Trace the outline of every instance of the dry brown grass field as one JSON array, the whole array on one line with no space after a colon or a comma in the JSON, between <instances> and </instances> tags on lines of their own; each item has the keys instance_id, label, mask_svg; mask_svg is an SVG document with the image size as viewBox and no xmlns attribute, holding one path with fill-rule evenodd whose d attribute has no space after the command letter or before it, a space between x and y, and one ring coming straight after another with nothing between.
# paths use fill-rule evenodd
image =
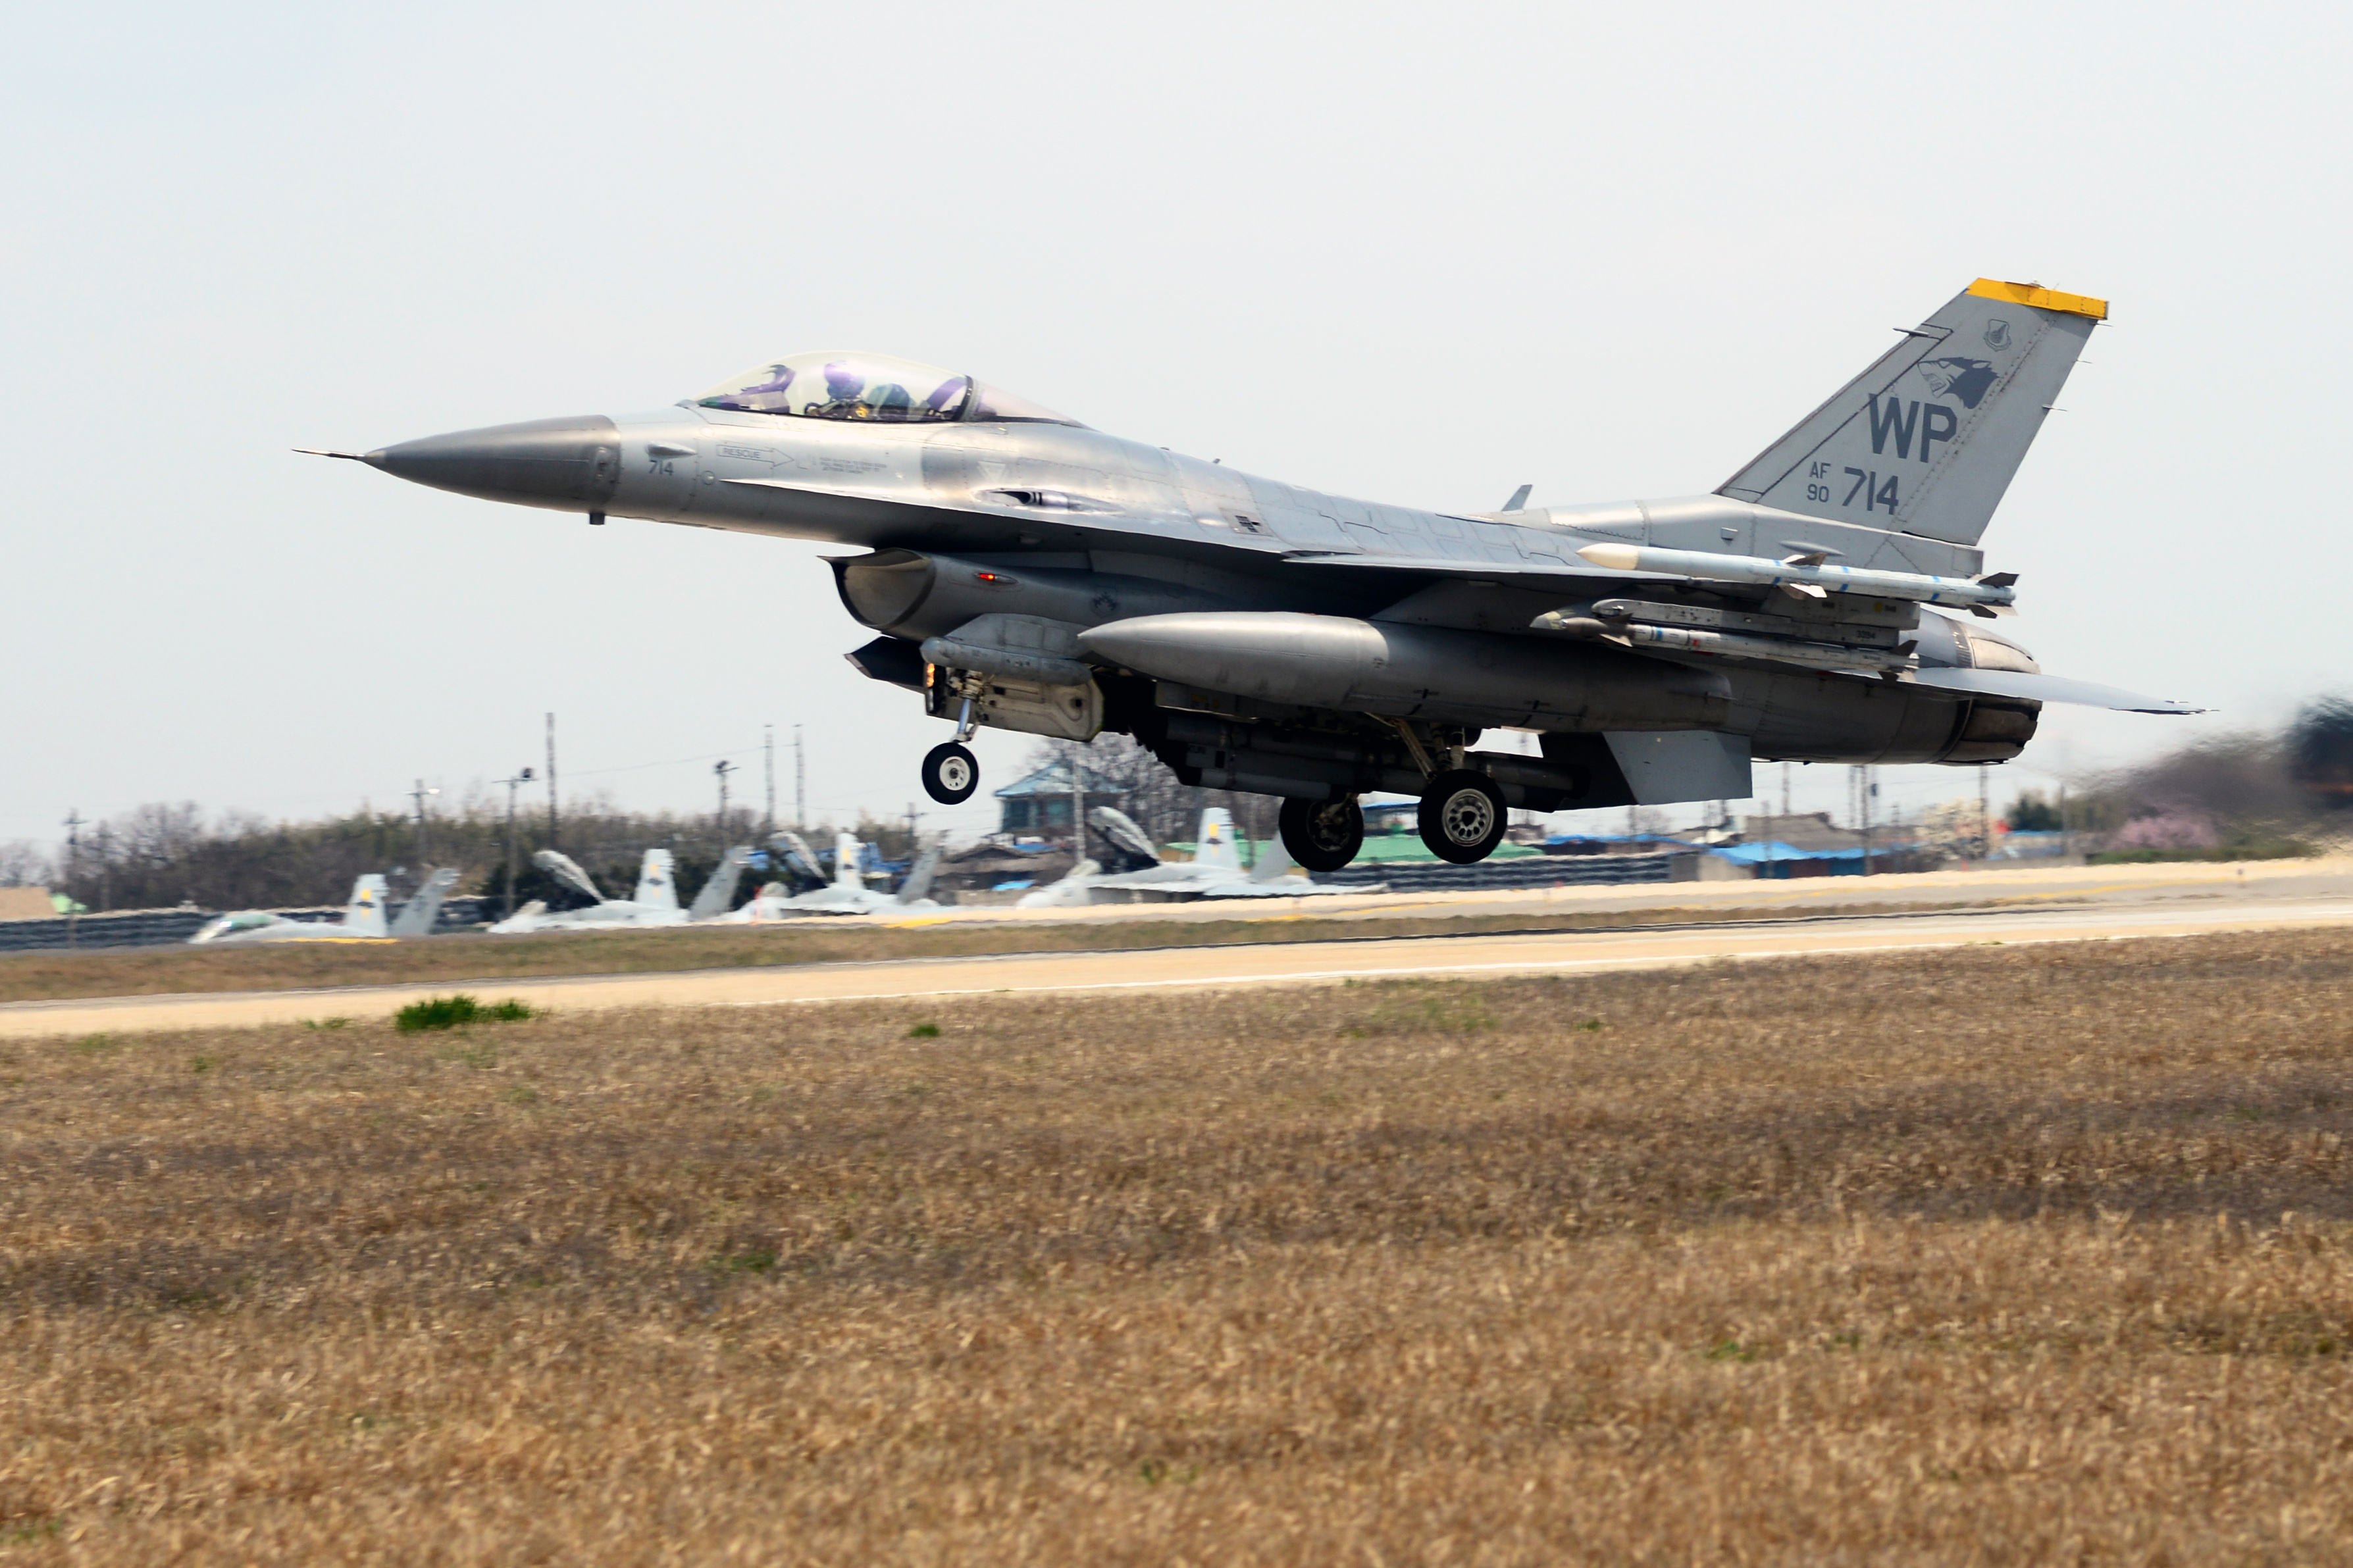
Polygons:
<instances>
[{"instance_id":1,"label":"dry brown grass field","mask_svg":"<svg viewBox=\"0 0 2353 1568\"><path fill-rule=\"evenodd\" d=\"M2353 932L2006 947L1576 978L554 1017L432 1036L353 1026L0 1044L0 1563L2308 1563L2353 1554Z\"/></svg>"},{"instance_id":2,"label":"dry brown grass field","mask_svg":"<svg viewBox=\"0 0 2353 1568\"><path fill-rule=\"evenodd\" d=\"M756 928L626 931L495 938L466 935L394 942L308 943L77 952L53 951L0 955L0 1003L99 996L169 994L422 982L482 982L544 976L651 973L1020 952L1132 950L1165 947L1601 929L1792 918L1790 910L1641 907L1630 910L1460 915L1382 913L1376 919L1325 915L1227 919L961 922L916 927L845 926L823 919ZM1925 905L1894 902L1808 908L1805 918L1899 913L1917 908L1972 908L2011 901L1981 899L1971 903Z\"/></svg>"}]
</instances>

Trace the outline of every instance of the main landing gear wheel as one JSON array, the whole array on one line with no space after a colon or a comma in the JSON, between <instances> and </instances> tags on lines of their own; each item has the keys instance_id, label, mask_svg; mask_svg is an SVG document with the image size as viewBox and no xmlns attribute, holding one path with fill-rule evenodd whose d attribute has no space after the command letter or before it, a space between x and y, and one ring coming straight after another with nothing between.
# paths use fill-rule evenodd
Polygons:
<instances>
[{"instance_id":1,"label":"main landing gear wheel","mask_svg":"<svg viewBox=\"0 0 2353 1568\"><path fill-rule=\"evenodd\" d=\"M1364 818L1356 798L1335 802L1286 798L1281 805L1278 821L1281 840L1295 862L1311 872L1334 872L1350 864L1361 848L1364 837Z\"/></svg>"},{"instance_id":2,"label":"main landing gear wheel","mask_svg":"<svg viewBox=\"0 0 2353 1568\"><path fill-rule=\"evenodd\" d=\"M1484 774L1466 768L1443 771L1429 781L1418 809L1418 824L1421 839L1438 858L1455 864L1472 864L1484 859L1504 838L1507 822L1507 805L1499 788Z\"/></svg>"},{"instance_id":3,"label":"main landing gear wheel","mask_svg":"<svg viewBox=\"0 0 2353 1568\"><path fill-rule=\"evenodd\" d=\"M923 785L931 798L942 805L962 805L976 792L979 780L979 767L972 752L960 742L948 742L933 748L924 757L921 771Z\"/></svg>"}]
</instances>

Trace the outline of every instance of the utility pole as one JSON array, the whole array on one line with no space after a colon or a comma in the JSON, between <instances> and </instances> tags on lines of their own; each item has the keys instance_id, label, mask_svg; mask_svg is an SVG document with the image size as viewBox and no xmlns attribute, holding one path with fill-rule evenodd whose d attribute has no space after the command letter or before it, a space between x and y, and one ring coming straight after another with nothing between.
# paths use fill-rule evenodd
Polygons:
<instances>
[{"instance_id":1,"label":"utility pole","mask_svg":"<svg viewBox=\"0 0 2353 1568\"><path fill-rule=\"evenodd\" d=\"M774 724L764 725L765 808L762 839L772 836L776 830L776 794Z\"/></svg>"},{"instance_id":2,"label":"utility pole","mask_svg":"<svg viewBox=\"0 0 2353 1568\"><path fill-rule=\"evenodd\" d=\"M559 817L556 758L555 715L551 711L545 714L545 753L549 848L560 848Z\"/></svg>"},{"instance_id":3,"label":"utility pole","mask_svg":"<svg viewBox=\"0 0 2353 1568\"><path fill-rule=\"evenodd\" d=\"M66 888L69 897L73 894L79 875L79 829L85 820L79 817L78 807L72 808L63 825L69 827L69 836Z\"/></svg>"},{"instance_id":4,"label":"utility pole","mask_svg":"<svg viewBox=\"0 0 2353 1568\"><path fill-rule=\"evenodd\" d=\"M427 789L421 779L417 779L415 788L409 793L414 803L417 831L418 876L420 883L429 868L429 838L425 803L428 797L437 795L441 792L437 788Z\"/></svg>"},{"instance_id":5,"label":"utility pole","mask_svg":"<svg viewBox=\"0 0 2353 1568\"><path fill-rule=\"evenodd\" d=\"M516 808L516 792L520 785L532 780L534 773L531 767L524 766L514 775L501 781L509 789L505 844L506 875L502 914L511 917L515 909L514 893L518 872L515 828Z\"/></svg>"},{"instance_id":6,"label":"utility pole","mask_svg":"<svg viewBox=\"0 0 2353 1568\"><path fill-rule=\"evenodd\" d=\"M1785 818L1792 814L1791 795L1792 764L1785 760L1781 764L1781 815Z\"/></svg>"},{"instance_id":7,"label":"utility pole","mask_svg":"<svg viewBox=\"0 0 2353 1568\"><path fill-rule=\"evenodd\" d=\"M715 763L713 771L717 780L718 798L717 826L720 853L723 859L726 850L726 839L728 836L728 781L731 772L737 771L735 765L724 759Z\"/></svg>"},{"instance_id":8,"label":"utility pole","mask_svg":"<svg viewBox=\"0 0 2353 1568\"><path fill-rule=\"evenodd\" d=\"M1873 806L1876 791L1873 769L1867 763L1857 770L1861 796L1861 819L1864 852L1863 875L1873 875Z\"/></svg>"},{"instance_id":9,"label":"utility pole","mask_svg":"<svg viewBox=\"0 0 2353 1568\"><path fill-rule=\"evenodd\" d=\"M1068 757L1071 769L1071 818L1073 864L1084 858L1085 838L1084 792L1082 759L1085 750L1080 742L1070 742Z\"/></svg>"},{"instance_id":10,"label":"utility pole","mask_svg":"<svg viewBox=\"0 0 2353 1568\"><path fill-rule=\"evenodd\" d=\"M1987 763L1978 765L1979 847L1979 858L1989 858L1991 847L1989 804L1989 775Z\"/></svg>"},{"instance_id":11,"label":"utility pole","mask_svg":"<svg viewBox=\"0 0 2353 1568\"><path fill-rule=\"evenodd\" d=\"M795 785L796 810L795 827L797 831L806 833L807 827L805 757L803 750L802 725L796 723L794 727Z\"/></svg>"}]
</instances>

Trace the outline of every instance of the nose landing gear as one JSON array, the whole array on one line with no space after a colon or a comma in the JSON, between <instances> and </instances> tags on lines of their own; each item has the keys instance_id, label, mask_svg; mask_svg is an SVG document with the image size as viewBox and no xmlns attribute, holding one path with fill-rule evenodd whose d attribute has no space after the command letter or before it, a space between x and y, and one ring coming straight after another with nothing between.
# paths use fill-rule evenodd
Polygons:
<instances>
[{"instance_id":1,"label":"nose landing gear","mask_svg":"<svg viewBox=\"0 0 2353 1568\"><path fill-rule=\"evenodd\" d=\"M951 741L934 747L924 756L921 770L922 784L929 796L942 805L960 805L971 797L979 783L979 767L974 753L961 742Z\"/></svg>"}]
</instances>

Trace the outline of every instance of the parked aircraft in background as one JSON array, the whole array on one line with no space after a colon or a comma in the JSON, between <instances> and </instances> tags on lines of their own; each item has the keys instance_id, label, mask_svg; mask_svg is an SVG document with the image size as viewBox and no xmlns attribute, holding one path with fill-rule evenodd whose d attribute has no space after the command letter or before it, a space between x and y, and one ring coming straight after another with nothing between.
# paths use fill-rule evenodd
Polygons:
<instances>
[{"instance_id":1,"label":"parked aircraft in background","mask_svg":"<svg viewBox=\"0 0 2353 1568\"><path fill-rule=\"evenodd\" d=\"M2045 675L2022 647L1980 626L2015 605L2015 574L1989 572L1978 542L2107 303L2030 284L1978 279L1708 496L1533 509L1524 484L1499 510L1441 512L1324 496L1105 434L964 374L879 355L817 352L766 361L672 408L623 417L572 416L459 432L345 456L419 483L488 500L830 542L864 550L831 561L844 606L881 636L849 656L864 674L910 689L957 731L925 758L922 779L934 799L958 804L978 788L978 764L964 742L980 724L1085 742L1104 730L1134 735L1188 784L1280 795L1282 841L1311 869L1337 869L1362 847L1361 794L1385 790L1419 796L1421 836L1443 859L1476 862L1503 840L1508 813L1753 797L1751 760L1984 764L2018 756L2050 700L2166 713L2190 708ZM1319 385L1312 369L1256 374L1240 419L1282 418L1285 397L1357 398L1365 407L1410 406L1461 379L1460 366L1407 363L1383 389ZM1539 731L1542 756L1472 749L1484 729ZM1725 342L1748 397L1771 373L1757 344Z\"/></svg>"},{"instance_id":2,"label":"parked aircraft in background","mask_svg":"<svg viewBox=\"0 0 2353 1568\"><path fill-rule=\"evenodd\" d=\"M657 847L645 850L636 890L631 900L608 900L577 864L555 849L541 849L533 855L533 863L558 880L596 901L589 907L551 911L543 900L533 900L508 918L488 928L490 934L524 934L542 931L675 926L684 924L688 917L678 902L673 877L673 857L669 849Z\"/></svg>"},{"instance_id":3,"label":"parked aircraft in background","mask_svg":"<svg viewBox=\"0 0 2353 1568\"><path fill-rule=\"evenodd\" d=\"M1105 873L1095 860L1082 858L1065 878L1018 899L1017 907L1041 908L1219 899L1355 895L1386 890L1380 887L1326 887L1290 874L1295 866L1278 841L1261 851L1256 868L1245 869L1240 859L1240 838L1225 808L1212 807L1204 810L1193 861L1165 862L1134 822L1115 809L1099 806L1088 810L1088 824L1134 858L1145 861L1140 868Z\"/></svg>"},{"instance_id":4,"label":"parked aircraft in background","mask_svg":"<svg viewBox=\"0 0 2353 1568\"><path fill-rule=\"evenodd\" d=\"M829 885L789 897L773 908L781 919L805 915L850 915L900 913L942 908L927 895L937 870L938 848L925 850L914 862L897 893L881 893L866 887L860 873L861 845L854 836L846 833L836 836L835 877Z\"/></svg>"},{"instance_id":5,"label":"parked aircraft in background","mask_svg":"<svg viewBox=\"0 0 2353 1568\"><path fill-rule=\"evenodd\" d=\"M387 921L388 890L385 876L371 873L357 878L343 916L337 921L302 921L266 911L249 910L220 915L188 939L191 943L228 944L297 942L353 942L389 940L430 934L449 889L458 881L459 871L446 868L433 870L396 918Z\"/></svg>"},{"instance_id":6,"label":"parked aircraft in background","mask_svg":"<svg viewBox=\"0 0 2353 1568\"><path fill-rule=\"evenodd\" d=\"M765 924L797 918L786 909L790 900L796 896L791 886L780 881L772 881L763 886L753 899L733 910L696 921L700 925Z\"/></svg>"}]
</instances>

